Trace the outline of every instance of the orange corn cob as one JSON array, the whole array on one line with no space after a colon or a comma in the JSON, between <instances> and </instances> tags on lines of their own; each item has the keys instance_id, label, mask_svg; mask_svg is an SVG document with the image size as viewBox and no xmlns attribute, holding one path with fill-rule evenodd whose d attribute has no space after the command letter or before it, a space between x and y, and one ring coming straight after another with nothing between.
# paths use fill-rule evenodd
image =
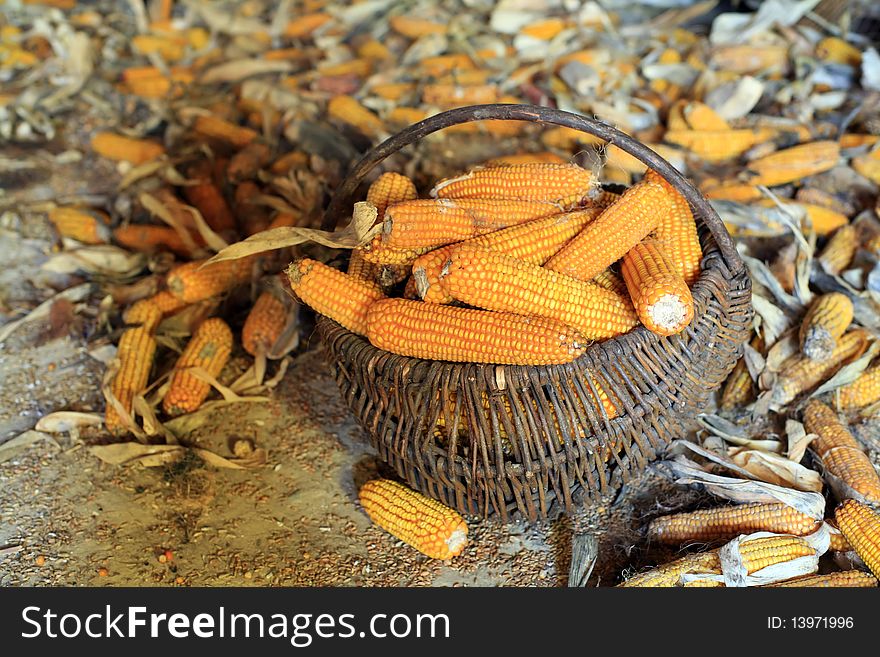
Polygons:
<instances>
[{"instance_id":1,"label":"orange corn cob","mask_svg":"<svg viewBox=\"0 0 880 657\"><path fill-rule=\"evenodd\" d=\"M686 122L692 130L721 131L730 130L730 125L720 115L707 105L698 101L692 101L683 107L683 114Z\"/></svg>"},{"instance_id":2,"label":"orange corn cob","mask_svg":"<svg viewBox=\"0 0 880 657\"><path fill-rule=\"evenodd\" d=\"M817 434L818 438L811 443L812 448L823 462L826 469L864 497L866 501L880 504L880 478L871 461L863 451L853 436L839 420L832 409L819 401L811 400L804 412L804 422L807 432Z\"/></svg>"},{"instance_id":3,"label":"orange corn cob","mask_svg":"<svg viewBox=\"0 0 880 657\"><path fill-rule=\"evenodd\" d=\"M185 42L177 39L151 34L143 34L132 37L130 44L134 51L143 55L156 54L160 55L163 59L169 62L174 62L182 59L185 54Z\"/></svg>"},{"instance_id":4,"label":"orange corn cob","mask_svg":"<svg viewBox=\"0 0 880 657\"><path fill-rule=\"evenodd\" d=\"M853 158L851 162L852 168L858 173L876 184L880 185L880 155L880 151L874 150L873 152Z\"/></svg>"},{"instance_id":5,"label":"orange corn cob","mask_svg":"<svg viewBox=\"0 0 880 657\"><path fill-rule=\"evenodd\" d=\"M456 511L397 482L386 479L376 479L363 484L359 492L359 500L366 513L375 524L432 559L449 559L461 553L467 543L468 528L464 520Z\"/></svg>"},{"instance_id":6,"label":"orange corn cob","mask_svg":"<svg viewBox=\"0 0 880 657\"><path fill-rule=\"evenodd\" d=\"M752 201L757 201L762 199L763 195L759 189L754 185L731 182L725 182L706 188L702 189L705 197L711 200L726 200L745 203Z\"/></svg>"},{"instance_id":7,"label":"orange corn cob","mask_svg":"<svg viewBox=\"0 0 880 657\"><path fill-rule=\"evenodd\" d=\"M833 519L831 520L826 520L826 524L828 525L830 538L828 551L843 552L848 552L853 550L852 547L834 523Z\"/></svg>"},{"instance_id":8,"label":"orange corn cob","mask_svg":"<svg viewBox=\"0 0 880 657\"><path fill-rule=\"evenodd\" d=\"M230 158L227 168L227 176L230 182L236 184L254 178L259 171L272 160L272 150L269 145L261 141L253 141Z\"/></svg>"},{"instance_id":9,"label":"orange corn cob","mask_svg":"<svg viewBox=\"0 0 880 657\"><path fill-rule=\"evenodd\" d=\"M880 400L880 365L876 365L867 369L854 381L838 389L836 399L837 407L844 410L848 410L865 407Z\"/></svg>"},{"instance_id":10,"label":"orange corn cob","mask_svg":"<svg viewBox=\"0 0 880 657\"><path fill-rule=\"evenodd\" d=\"M633 308L618 295L591 282L580 281L509 256L472 245L458 245L453 251L445 267L441 281L442 287L456 299L468 304L491 310L536 315L554 319L575 328L587 339L592 340L613 337L627 332L636 326L637 318Z\"/></svg>"},{"instance_id":11,"label":"orange corn cob","mask_svg":"<svg viewBox=\"0 0 880 657\"><path fill-rule=\"evenodd\" d=\"M853 66L860 66L862 59L861 51L857 48L839 37L828 37L821 40L816 46L816 56L820 59L827 62L843 64Z\"/></svg>"},{"instance_id":12,"label":"orange corn cob","mask_svg":"<svg viewBox=\"0 0 880 657\"><path fill-rule=\"evenodd\" d=\"M111 384L110 389L113 395L130 414L131 412L134 396L142 392L148 384L150 372L157 345L149 330L143 327L126 329L120 337L116 356L119 360L120 367ZM105 417L105 425L110 432L117 436L125 433L128 429L113 406L108 401Z\"/></svg>"},{"instance_id":13,"label":"orange corn cob","mask_svg":"<svg viewBox=\"0 0 880 657\"><path fill-rule=\"evenodd\" d=\"M499 102L501 93L496 84L478 84L466 85L449 82L441 83L425 84L422 90L422 100L425 105L434 105L446 108L475 104ZM471 127L468 123L456 126L459 130L470 131ZM477 130L477 126L472 127Z\"/></svg>"},{"instance_id":14,"label":"orange corn cob","mask_svg":"<svg viewBox=\"0 0 880 657\"><path fill-rule=\"evenodd\" d=\"M370 186L365 200L376 207L378 211L378 218L382 220L387 207L394 204L417 199L418 195L415 185L408 177L394 172L387 172L378 177Z\"/></svg>"},{"instance_id":15,"label":"orange corn cob","mask_svg":"<svg viewBox=\"0 0 880 657\"><path fill-rule=\"evenodd\" d=\"M414 300L419 300L418 286L414 277L410 276L405 287L403 295L403 299Z\"/></svg>"},{"instance_id":16,"label":"orange corn cob","mask_svg":"<svg viewBox=\"0 0 880 657\"><path fill-rule=\"evenodd\" d=\"M806 215L802 222L803 230L811 229L819 236L825 236L848 224L847 216L833 209L809 203L789 201L785 200L784 205L798 208L804 211ZM766 207L777 207L774 199L762 199L757 204Z\"/></svg>"},{"instance_id":17,"label":"orange corn cob","mask_svg":"<svg viewBox=\"0 0 880 657\"><path fill-rule=\"evenodd\" d=\"M878 583L877 578L868 573L855 570L851 570L818 575L809 575L766 585L770 587L814 587L831 588L842 587L846 588L867 587L877 587Z\"/></svg>"},{"instance_id":18,"label":"orange corn cob","mask_svg":"<svg viewBox=\"0 0 880 657\"><path fill-rule=\"evenodd\" d=\"M520 200L547 201L573 205L579 204L595 184L592 172L572 164L547 164L539 163L475 169L461 176L441 180L431 191L431 196L452 199L485 198Z\"/></svg>"},{"instance_id":19,"label":"orange corn cob","mask_svg":"<svg viewBox=\"0 0 880 657\"><path fill-rule=\"evenodd\" d=\"M517 165L541 163L548 164L566 164L567 160L556 154L548 151L546 152L514 154L495 158L487 161L484 166L488 167Z\"/></svg>"},{"instance_id":20,"label":"orange corn cob","mask_svg":"<svg viewBox=\"0 0 880 657\"><path fill-rule=\"evenodd\" d=\"M358 335L365 335L367 331L367 312L371 304L385 297L378 285L346 274L314 260L304 258L292 263L286 271L292 289L300 299L318 313L325 315Z\"/></svg>"},{"instance_id":21,"label":"orange corn cob","mask_svg":"<svg viewBox=\"0 0 880 657\"><path fill-rule=\"evenodd\" d=\"M271 291L267 290L260 295L249 313L242 330L242 345L246 352L255 357L259 351L268 351L277 341L286 326L289 314L288 307L283 300Z\"/></svg>"},{"instance_id":22,"label":"orange corn cob","mask_svg":"<svg viewBox=\"0 0 880 657\"><path fill-rule=\"evenodd\" d=\"M845 294L835 292L821 295L813 302L802 321L799 335L802 352L809 358L820 361L825 360L830 357L833 352L838 340L844 333L852 321L854 311L852 302Z\"/></svg>"},{"instance_id":23,"label":"orange corn cob","mask_svg":"<svg viewBox=\"0 0 880 657\"><path fill-rule=\"evenodd\" d=\"M127 326L141 326L150 333L153 333L163 317L163 310L149 298L138 300L123 312L123 320Z\"/></svg>"},{"instance_id":24,"label":"orange corn cob","mask_svg":"<svg viewBox=\"0 0 880 657\"><path fill-rule=\"evenodd\" d=\"M175 365L169 388L163 399L163 410L170 415L178 415L192 412L198 409L210 393L211 385L187 370L198 366L215 378L219 375L228 360L231 352L233 336L229 327L221 318L212 318L203 322L194 333Z\"/></svg>"},{"instance_id":25,"label":"orange corn cob","mask_svg":"<svg viewBox=\"0 0 880 657\"><path fill-rule=\"evenodd\" d=\"M65 207L56 207L49 211L48 218L54 225L59 234L63 237L69 238L85 244L103 244L109 241L110 235L106 215L98 211Z\"/></svg>"},{"instance_id":26,"label":"orange corn cob","mask_svg":"<svg viewBox=\"0 0 880 657\"><path fill-rule=\"evenodd\" d=\"M389 19L389 25L393 30L406 37L412 39L431 34L445 34L447 30L447 26L443 24L430 21L425 19L415 18L403 15L397 15Z\"/></svg>"},{"instance_id":27,"label":"orange corn cob","mask_svg":"<svg viewBox=\"0 0 880 657\"><path fill-rule=\"evenodd\" d=\"M175 229L168 226L161 226L145 224L131 225L119 227L113 230L113 238L118 244L139 252L150 253L166 250L189 258L194 254ZM201 240L193 235L193 242L198 245Z\"/></svg>"},{"instance_id":28,"label":"orange corn cob","mask_svg":"<svg viewBox=\"0 0 880 657\"><path fill-rule=\"evenodd\" d=\"M432 304L395 298L374 302L367 315L367 335L371 343L378 348L400 355L433 360L531 365L546 365L570 362L582 354L586 345L584 338L574 329L549 319Z\"/></svg>"},{"instance_id":29,"label":"orange corn cob","mask_svg":"<svg viewBox=\"0 0 880 657\"><path fill-rule=\"evenodd\" d=\"M655 241L647 241L636 245L624 256L621 267L621 272L634 307L643 325L651 331L659 335L668 336L681 332L693 318L694 312L693 299L686 282L678 273L670 259Z\"/></svg>"},{"instance_id":30,"label":"orange corn cob","mask_svg":"<svg viewBox=\"0 0 880 657\"><path fill-rule=\"evenodd\" d=\"M758 185L775 186L797 181L803 178L823 172L832 168L838 163L840 155L840 146L836 141L815 141L778 151L749 163L747 168L754 174L748 180L749 184Z\"/></svg>"},{"instance_id":31,"label":"orange corn cob","mask_svg":"<svg viewBox=\"0 0 880 657\"><path fill-rule=\"evenodd\" d=\"M431 112L418 108L400 106L396 106L386 115L386 120L389 126L405 127L418 122L428 117Z\"/></svg>"},{"instance_id":32,"label":"orange corn cob","mask_svg":"<svg viewBox=\"0 0 880 657\"><path fill-rule=\"evenodd\" d=\"M301 151L292 151L279 157L271 164L270 169L271 172L278 175L283 175L294 169L302 168L308 165L309 159L309 155Z\"/></svg>"},{"instance_id":33,"label":"orange corn cob","mask_svg":"<svg viewBox=\"0 0 880 657\"><path fill-rule=\"evenodd\" d=\"M163 155L166 151L162 145L152 141L127 137L107 132L99 132L92 137L91 144L92 150L103 157L116 161L123 161L138 165Z\"/></svg>"},{"instance_id":34,"label":"orange corn cob","mask_svg":"<svg viewBox=\"0 0 880 657\"><path fill-rule=\"evenodd\" d=\"M364 58L357 58L334 64L318 64L318 71L321 75L327 77L344 76L349 77L364 78L370 75L373 69L373 64L372 60Z\"/></svg>"},{"instance_id":35,"label":"orange corn cob","mask_svg":"<svg viewBox=\"0 0 880 657\"><path fill-rule=\"evenodd\" d=\"M852 261L858 247L858 237L856 228L851 225L847 225L835 231L818 258L825 271L833 275L837 275L846 269Z\"/></svg>"},{"instance_id":36,"label":"orange corn cob","mask_svg":"<svg viewBox=\"0 0 880 657\"><path fill-rule=\"evenodd\" d=\"M761 72L766 73L778 73L785 72L788 68L788 46L780 46L762 45L758 46L748 45L729 45L715 48L710 60L710 65L716 69L737 74L745 74Z\"/></svg>"},{"instance_id":37,"label":"orange corn cob","mask_svg":"<svg viewBox=\"0 0 880 657\"><path fill-rule=\"evenodd\" d=\"M252 129L236 125L214 115L199 115L192 126L195 133L207 138L227 143L238 149L243 148L258 138L258 133Z\"/></svg>"},{"instance_id":38,"label":"orange corn cob","mask_svg":"<svg viewBox=\"0 0 880 657\"><path fill-rule=\"evenodd\" d=\"M399 248L391 247L384 243L381 235L378 235L368 244L356 249L361 252L361 256L367 263L382 265L411 265L419 256L432 250L432 246L417 248Z\"/></svg>"},{"instance_id":39,"label":"orange corn cob","mask_svg":"<svg viewBox=\"0 0 880 657\"><path fill-rule=\"evenodd\" d=\"M225 293L230 289L246 282L251 277L254 261L254 256L233 260L227 260L203 266L206 261L202 260L193 261L178 266L169 272L166 284L169 291L178 298L187 303L192 303Z\"/></svg>"},{"instance_id":40,"label":"orange corn cob","mask_svg":"<svg viewBox=\"0 0 880 657\"><path fill-rule=\"evenodd\" d=\"M398 101L411 94L415 91L416 87L415 83L405 82L400 82L396 83L386 83L371 85L370 90L371 94L387 100Z\"/></svg>"},{"instance_id":41,"label":"orange corn cob","mask_svg":"<svg viewBox=\"0 0 880 657\"><path fill-rule=\"evenodd\" d=\"M842 532L875 577L880 577L880 516L868 506L857 501L851 499L843 502L835 511L835 518Z\"/></svg>"},{"instance_id":42,"label":"orange corn cob","mask_svg":"<svg viewBox=\"0 0 880 657\"><path fill-rule=\"evenodd\" d=\"M418 199L392 205L386 209L381 238L383 246L396 249L417 249L439 246L468 239L540 218L558 214L562 211L559 205L548 202L528 200L481 199Z\"/></svg>"},{"instance_id":43,"label":"orange corn cob","mask_svg":"<svg viewBox=\"0 0 880 657\"><path fill-rule=\"evenodd\" d=\"M660 225L675 208L673 197L660 185L647 176L626 191L617 202L607 208L579 234L545 264L546 268L583 280L590 280L619 259Z\"/></svg>"},{"instance_id":44,"label":"orange corn cob","mask_svg":"<svg viewBox=\"0 0 880 657\"><path fill-rule=\"evenodd\" d=\"M688 513L680 513L653 519L648 526L648 537L665 544L678 544L691 541L710 541L734 538L738 535L761 531L802 536L810 533L816 529L821 522L783 503L751 503L735 506L729 506L704 509Z\"/></svg>"},{"instance_id":45,"label":"orange corn cob","mask_svg":"<svg viewBox=\"0 0 880 657\"><path fill-rule=\"evenodd\" d=\"M384 126L381 120L371 111L359 103L355 98L345 95L336 95L328 102L327 111L329 117L352 126L368 137L376 138L384 134Z\"/></svg>"},{"instance_id":46,"label":"orange corn cob","mask_svg":"<svg viewBox=\"0 0 880 657\"><path fill-rule=\"evenodd\" d=\"M747 574L751 575L762 569L773 565L790 561L802 557L814 556L816 551L807 541L796 536L770 536L741 542L738 547L743 566Z\"/></svg>"},{"instance_id":47,"label":"orange corn cob","mask_svg":"<svg viewBox=\"0 0 880 657\"><path fill-rule=\"evenodd\" d=\"M674 266L676 272L682 277L690 288L700 276L702 253L697 227L689 204L684 197L661 176L651 169L646 173L646 177L662 186L673 199L673 210L663 215L655 232L655 237Z\"/></svg>"},{"instance_id":48,"label":"orange corn cob","mask_svg":"<svg viewBox=\"0 0 880 657\"><path fill-rule=\"evenodd\" d=\"M637 574L629 578L618 586L623 587L670 587L681 586L681 576L687 574L713 574L720 573L721 567L718 550L706 552L691 554L646 572Z\"/></svg>"},{"instance_id":49,"label":"orange corn cob","mask_svg":"<svg viewBox=\"0 0 880 657\"><path fill-rule=\"evenodd\" d=\"M737 363L726 382L721 397L721 410L729 411L745 405L755 399L755 386L747 367L745 359L741 358ZM764 341L760 335L756 335L751 342L751 346L758 351L764 351Z\"/></svg>"},{"instance_id":50,"label":"orange corn cob","mask_svg":"<svg viewBox=\"0 0 880 657\"><path fill-rule=\"evenodd\" d=\"M811 389L831 376L844 365L859 357L866 348L869 335L865 330L857 329L844 334L838 341L837 345L829 358L823 361L816 361L804 356L796 356L790 359L779 374L772 393L772 401L779 405L787 404L804 392Z\"/></svg>"},{"instance_id":51,"label":"orange corn cob","mask_svg":"<svg viewBox=\"0 0 880 657\"><path fill-rule=\"evenodd\" d=\"M477 237L467 241L466 243L503 253L532 264L541 265L597 215L598 210L590 209L546 217ZM413 264L413 272L422 300L434 303L449 303L454 299L443 290L440 279L443 268L456 245L451 245L437 249L419 257Z\"/></svg>"},{"instance_id":52,"label":"orange corn cob","mask_svg":"<svg viewBox=\"0 0 880 657\"><path fill-rule=\"evenodd\" d=\"M167 290L163 290L150 297L149 301L159 309L164 317L175 313L183 309L187 304L179 299Z\"/></svg>"},{"instance_id":53,"label":"orange corn cob","mask_svg":"<svg viewBox=\"0 0 880 657\"><path fill-rule=\"evenodd\" d=\"M378 274L381 268L380 266L374 263L368 262L363 258L363 250L357 249L352 249L346 273L353 277L372 282L376 282Z\"/></svg>"},{"instance_id":54,"label":"orange corn cob","mask_svg":"<svg viewBox=\"0 0 880 657\"><path fill-rule=\"evenodd\" d=\"M613 270L609 268L597 275L592 281L601 287L614 292L625 299L629 297L629 293L624 280L617 274Z\"/></svg>"},{"instance_id":55,"label":"orange corn cob","mask_svg":"<svg viewBox=\"0 0 880 657\"><path fill-rule=\"evenodd\" d=\"M234 217L220 189L214 183L211 178L211 166L209 162L203 161L187 169L187 174L191 179L199 180L197 184L184 186L182 191L188 203L198 209L208 225L217 232L235 231L236 226Z\"/></svg>"},{"instance_id":56,"label":"orange corn cob","mask_svg":"<svg viewBox=\"0 0 880 657\"><path fill-rule=\"evenodd\" d=\"M768 129L729 129L725 130L668 130L663 137L666 142L680 146L708 162L720 162L738 157L754 146L772 139L776 132Z\"/></svg>"},{"instance_id":57,"label":"orange corn cob","mask_svg":"<svg viewBox=\"0 0 880 657\"><path fill-rule=\"evenodd\" d=\"M296 39L307 38L316 30L332 19L331 15L323 13L312 13L302 15L287 23L284 30L283 35L288 38Z\"/></svg>"}]
</instances>

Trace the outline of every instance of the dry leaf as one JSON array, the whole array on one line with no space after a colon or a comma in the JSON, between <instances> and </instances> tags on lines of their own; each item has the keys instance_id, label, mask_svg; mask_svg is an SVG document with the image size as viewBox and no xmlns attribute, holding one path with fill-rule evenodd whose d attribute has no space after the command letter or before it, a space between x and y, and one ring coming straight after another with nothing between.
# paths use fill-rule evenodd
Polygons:
<instances>
[{"instance_id":1,"label":"dry leaf","mask_svg":"<svg viewBox=\"0 0 880 657\"><path fill-rule=\"evenodd\" d=\"M89 448L92 453L104 462L114 465L119 465L136 462L148 467L160 466L176 462L184 455L185 449L177 445L150 445L132 442L93 446Z\"/></svg>"},{"instance_id":2,"label":"dry leaf","mask_svg":"<svg viewBox=\"0 0 880 657\"><path fill-rule=\"evenodd\" d=\"M200 78L202 84L237 82L253 76L275 73L281 73L293 71L295 67L293 63L288 61L267 60L259 58L255 59L242 59L229 61L210 68L204 72Z\"/></svg>"},{"instance_id":3,"label":"dry leaf","mask_svg":"<svg viewBox=\"0 0 880 657\"><path fill-rule=\"evenodd\" d=\"M104 419L102 415L95 413L89 413L70 411L58 411L44 416L38 421L35 427L37 431L52 433L65 433L77 428L85 426L99 426L103 423Z\"/></svg>"},{"instance_id":4,"label":"dry leaf","mask_svg":"<svg viewBox=\"0 0 880 657\"><path fill-rule=\"evenodd\" d=\"M758 479L765 482L804 491L821 492L823 487L822 479L818 472L803 466L782 456L758 450L745 449L731 452L731 459Z\"/></svg>"},{"instance_id":5,"label":"dry leaf","mask_svg":"<svg viewBox=\"0 0 880 657\"><path fill-rule=\"evenodd\" d=\"M787 439L787 458L794 462L799 463L801 462L808 446L817 436L814 434L807 434L803 424L787 418L785 428Z\"/></svg>"},{"instance_id":6,"label":"dry leaf","mask_svg":"<svg viewBox=\"0 0 880 657\"><path fill-rule=\"evenodd\" d=\"M18 319L7 323L0 330L0 345L16 330L25 323L47 317L54 303L63 299L75 303L84 300L92 291L92 283L84 283L70 288L57 294L43 302L24 316Z\"/></svg>"}]
</instances>

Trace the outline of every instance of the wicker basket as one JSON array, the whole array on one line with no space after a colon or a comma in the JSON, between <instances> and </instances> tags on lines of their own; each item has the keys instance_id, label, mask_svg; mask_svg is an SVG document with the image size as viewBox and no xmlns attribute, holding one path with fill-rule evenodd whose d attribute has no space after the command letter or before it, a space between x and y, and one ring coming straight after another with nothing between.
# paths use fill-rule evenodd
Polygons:
<instances>
[{"instance_id":1,"label":"wicker basket","mask_svg":"<svg viewBox=\"0 0 880 657\"><path fill-rule=\"evenodd\" d=\"M696 316L683 333L665 339L639 327L627 334L591 346L578 360L564 365L522 366L453 363L402 357L379 349L323 316L317 325L343 396L379 453L412 487L465 513L537 520L611 494L661 452L668 442L685 434L713 391L722 383L740 355L752 318L750 278L720 218L694 187L653 151L612 127L568 112L526 105L485 105L454 109L417 123L376 147L361 159L338 191L325 216L325 228L331 228L350 205L353 194L368 171L388 155L434 131L466 121L490 119L524 120L561 125L587 132L621 147L660 173L690 201L697 220L704 254L702 272L693 289ZM599 402L597 386L619 400L620 415L610 420Z\"/></svg>"}]
</instances>

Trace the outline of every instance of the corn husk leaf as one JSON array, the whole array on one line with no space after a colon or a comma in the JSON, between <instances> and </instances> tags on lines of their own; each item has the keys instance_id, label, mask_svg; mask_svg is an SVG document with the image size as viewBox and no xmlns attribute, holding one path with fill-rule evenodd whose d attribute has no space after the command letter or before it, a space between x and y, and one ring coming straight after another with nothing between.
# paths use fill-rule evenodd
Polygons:
<instances>
[{"instance_id":1,"label":"corn husk leaf","mask_svg":"<svg viewBox=\"0 0 880 657\"><path fill-rule=\"evenodd\" d=\"M822 479L818 472L803 466L785 457L759 450L749 449L742 449L731 453L731 459L759 480L778 485L803 491L821 492L823 487Z\"/></svg>"},{"instance_id":2,"label":"corn husk leaf","mask_svg":"<svg viewBox=\"0 0 880 657\"><path fill-rule=\"evenodd\" d=\"M103 423L104 419L102 415L95 413L88 413L72 411L60 411L48 414L39 419L34 428L38 431L52 433L65 433L84 426L99 426Z\"/></svg>"},{"instance_id":3,"label":"corn husk leaf","mask_svg":"<svg viewBox=\"0 0 880 657\"><path fill-rule=\"evenodd\" d=\"M780 535L768 532L758 532L747 535L742 535L732 540L719 550L723 579L726 587L760 586L804 575L817 573L819 557L827 551L830 541L830 536L824 523L817 531L803 538L815 552L814 554L771 565L749 574L746 569L740 550L742 544L749 541Z\"/></svg>"},{"instance_id":4,"label":"corn husk leaf","mask_svg":"<svg viewBox=\"0 0 880 657\"><path fill-rule=\"evenodd\" d=\"M70 274L82 272L98 276L127 279L137 274L144 269L147 263L147 257L141 253L133 253L119 247L111 245L93 245L62 252L52 257L40 267L44 271L60 274Z\"/></svg>"},{"instance_id":5,"label":"corn husk leaf","mask_svg":"<svg viewBox=\"0 0 880 657\"><path fill-rule=\"evenodd\" d=\"M863 355L856 360L844 366L839 370L835 374L816 389L809 397L815 397L835 390L843 386L853 382L865 371L880 350L880 343L873 341Z\"/></svg>"},{"instance_id":6,"label":"corn husk leaf","mask_svg":"<svg viewBox=\"0 0 880 657\"><path fill-rule=\"evenodd\" d=\"M795 420L787 419L785 428L787 439L787 458L799 464L802 460L810 443L817 437L816 434L807 434L803 424Z\"/></svg>"},{"instance_id":7,"label":"corn husk leaf","mask_svg":"<svg viewBox=\"0 0 880 657\"><path fill-rule=\"evenodd\" d=\"M764 90L764 84L755 77L745 75L734 81L720 85L707 93L705 99L706 104L714 110L724 119L729 120L740 118L748 114L760 100Z\"/></svg>"},{"instance_id":8,"label":"corn husk leaf","mask_svg":"<svg viewBox=\"0 0 880 657\"><path fill-rule=\"evenodd\" d=\"M241 59L229 61L207 69L201 76L200 80L201 84L225 83L238 82L247 78L266 74L290 72L296 67L289 61L275 61L256 58L258 59Z\"/></svg>"},{"instance_id":9,"label":"corn husk leaf","mask_svg":"<svg viewBox=\"0 0 880 657\"><path fill-rule=\"evenodd\" d=\"M145 467L158 467L177 462L184 456L185 448L178 445L151 445L133 442L127 442L104 445L97 445L89 448L92 453L103 461L112 465L122 465L132 463L137 463Z\"/></svg>"},{"instance_id":10,"label":"corn husk leaf","mask_svg":"<svg viewBox=\"0 0 880 657\"><path fill-rule=\"evenodd\" d=\"M184 227L159 199L144 191L137 197L144 208L174 229L188 250L195 254L199 254L203 251L196 243L189 231Z\"/></svg>"},{"instance_id":11,"label":"corn husk leaf","mask_svg":"<svg viewBox=\"0 0 880 657\"><path fill-rule=\"evenodd\" d=\"M764 336L767 343L772 344L791 326L791 318L781 309L763 296L757 293L753 293L752 298L753 306L757 314L761 317Z\"/></svg>"},{"instance_id":12,"label":"corn husk leaf","mask_svg":"<svg viewBox=\"0 0 880 657\"><path fill-rule=\"evenodd\" d=\"M720 416L712 414L700 414L697 419L698 423L712 434L731 444L753 449L776 453L780 452L782 448L779 440L754 440L748 436L745 428L737 425Z\"/></svg>"}]
</instances>

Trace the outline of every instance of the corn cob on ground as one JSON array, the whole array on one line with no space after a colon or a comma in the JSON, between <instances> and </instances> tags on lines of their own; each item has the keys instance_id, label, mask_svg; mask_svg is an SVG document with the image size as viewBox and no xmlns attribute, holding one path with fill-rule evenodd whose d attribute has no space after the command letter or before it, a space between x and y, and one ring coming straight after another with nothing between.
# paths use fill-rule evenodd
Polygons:
<instances>
[{"instance_id":1,"label":"corn cob on ground","mask_svg":"<svg viewBox=\"0 0 880 657\"><path fill-rule=\"evenodd\" d=\"M250 278L256 259L252 256L233 260L227 260L205 265L206 260L197 260L178 266L169 273L166 283L168 290L183 302L192 303L222 294L235 287L246 282Z\"/></svg>"},{"instance_id":2,"label":"corn cob on ground","mask_svg":"<svg viewBox=\"0 0 880 657\"><path fill-rule=\"evenodd\" d=\"M748 168L753 174L748 180L749 184L756 185L777 186L795 181L829 170L837 164L840 156L840 147L837 141L817 141L788 148L750 162Z\"/></svg>"},{"instance_id":3,"label":"corn cob on ground","mask_svg":"<svg viewBox=\"0 0 880 657\"><path fill-rule=\"evenodd\" d=\"M392 480L378 479L365 483L359 491L359 500L367 514L374 523L397 538L431 558L440 559L449 559L460 554L467 543L468 528L464 520L458 513L435 500L426 497Z\"/></svg>"},{"instance_id":4,"label":"corn cob on ground","mask_svg":"<svg viewBox=\"0 0 880 657\"><path fill-rule=\"evenodd\" d=\"M818 257L819 262L829 274L837 275L846 269L852 261L858 247L858 237L856 228L851 225L846 225L834 232L829 241Z\"/></svg>"},{"instance_id":5,"label":"corn cob on ground","mask_svg":"<svg viewBox=\"0 0 880 657\"><path fill-rule=\"evenodd\" d=\"M845 410L860 408L870 405L880 400L880 365L875 365L865 370L856 380L838 389L836 395L836 403L838 408Z\"/></svg>"},{"instance_id":6,"label":"corn cob on ground","mask_svg":"<svg viewBox=\"0 0 880 657\"><path fill-rule=\"evenodd\" d=\"M147 387L157 345L147 328L141 326L125 330L120 338L117 349L117 357L119 361L119 368L110 386L111 393L122 405L127 412L131 413L134 396L143 391ZM129 429L115 408L108 400L105 417L105 425L111 433L118 436L126 433Z\"/></svg>"},{"instance_id":7,"label":"corn cob on ground","mask_svg":"<svg viewBox=\"0 0 880 657\"><path fill-rule=\"evenodd\" d=\"M431 197L455 199L478 198L532 200L556 202L571 207L581 202L595 182L591 172L573 164L553 164L537 163L475 169L461 176L442 180L431 191Z\"/></svg>"},{"instance_id":8,"label":"corn cob on ground","mask_svg":"<svg viewBox=\"0 0 880 657\"><path fill-rule=\"evenodd\" d=\"M169 387L163 399L163 410L170 415L178 415L192 412L198 409L210 393L211 385L187 370L198 366L203 369L211 376L217 378L230 356L233 337L230 328L222 319L212 318L203 322L195 332L176 363Z\"/></svg>"},{"instance_id":9,"label":"corn cob on ground","mask_svg":"<svg viewBox=\"0 0 880 657\"><path fill-rule=\"evenodd\" d=\"M769 587L812 587L831 588L878 587L878 579L869 573L853 570L819 575L810 575L765 585Z\"/></svg>"},{"instance_id":10,"label":"corn cob on ground","mask_svg":"<svg viewBox=\"0 0 880 657\"><path fill-rule=\"evenodd\" d=\"M853 305L849 298L843 294L834 292L819 296L810 307L802 321L799 335L802 352L809 358L819 361L823 361L831 357L838 340L844 333L853 319Z\"/></svg>"},{"instance_id":11,"label":"corn cob on ground","mask_svg":"<svg viewBox=\"0 0 880 657\"><path fill-rule=\"evenodd\" d=\"M835 518L841 531L875 577L880 577L880 515L865 504L851 499L843 502L835 511Z\"/></svg>"},{"instance_id":12,"label":"corn cob on ground","mask_svg":"<svg viewBox=\"0 0 880 657\"><path fill-rule=\"evenodd\" d=\"M737 548L746 574L751 575L764 568L802 557L814 556L817 552L808 542L801 538L794 536L770 536L741 542Z\"/></svg>"},{"instance_id":13,"label":"corn cob on ground","mask_svg":"<svg viewBox=\"0 0 880 657\"><path fill-rule=\"evenodd\" d=\"M693 319L694 311L693 299L688 286L658 242L651 240L635 245L622 259L621 272L636 312L643 325L651 331L659 335L668 336L681 332Z\"/></svg>"},{"instance_id":14,"label":"corn cob on ground","mask_svg":"<svg viewBox=\"0 0 880 657\"><path fill-rule=\"evenodd\" d=\"M271 291L267 290L260 294L249 313L242 329L242 345L246 352L253 356L260 352L265 353L274 345L282 333L287 323L289 314L287 304Z\"/></svg>"},{"instance_id":15,"label":"corn cob on ground","mask_svg":"<svg viewBox=\"0 0 880 657\"><path fill-rule=\"evenodd\" d=\"M103 244L109 242L110 236L110 231L108 227L108 219L104 214L97 211L66 207L56 207L49 211L48 217L60 235L86 244Z\"/></svg>"},{"instance_id":16,"label":"corn cob on ground","mask_svg":"<svg viewBox=\"0 0 880 657\"><path fill-rule=\"evenodd\" d=\"M623 587L668 587L681 586L681 576L685 574L714 574L720 572L721 565L719 555L717 550L707 552L690 554L677 560L662 565L652 570L634 575L618 586Z\"/></svg>"},{"instance_id":17,"label":"corn cob on ground","mask_svg":"<svg viewBox=\"0 0 880 657\"><path fill-rule=\"evenodd\" d=\"M191 247L173 227L148 224L131 224L113 229L113 239L119 244L125 247L139 252L150 253L158 251L169 251L185 257L193 257L193 251ZM202 240L193 234L192 242L197 248Z\"/></svg>"},{"instance_id":18,"label":"corn cob on ground","mask_svg":"<svg viewBox=\"0 0 880 657\"><path fill-rule=\"evenodd\" d=\"M162 145L152 141L132 138L108 132L99 132L92 137L91 146L96 153L111 160L128 162L134 165L138 165L163 155L165 150Z\"/></svg>"}]
</instances>

